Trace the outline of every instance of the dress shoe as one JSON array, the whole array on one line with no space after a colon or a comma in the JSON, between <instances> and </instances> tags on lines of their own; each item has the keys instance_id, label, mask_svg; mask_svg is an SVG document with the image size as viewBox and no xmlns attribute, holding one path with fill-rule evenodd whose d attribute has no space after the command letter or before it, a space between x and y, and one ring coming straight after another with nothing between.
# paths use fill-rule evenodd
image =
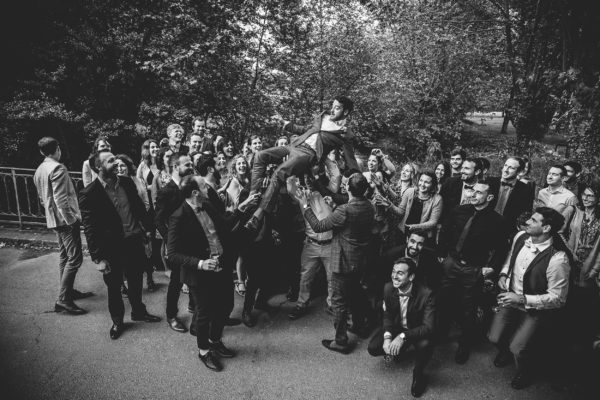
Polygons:
<instances>
[{"instance_id":1,"label":"dress shoe","mask_svg":"<svg viewBox=\"0 0 600 400\"><path fill-rule=\"evenodd\" d=\"M193 324L191 326L190 324L190 328L189 331L192 336L197 336L196 330Z\"/></svg>"},{"instance_id":2,"label":"dress shoe","mask_svg":"<svg viewBox=\"0 0 600 400\"><path fill-rule=\"evenodd\" d=\"M352 349L349 345L342 345L338 344L335 340L328 340L324 339L323 341L322 339L322 345L329 350L337 352L345 355L350 353Z\"/></svg>"},{"instance_id":3,"label":"dress shoe","mask_svg":"<svg viewBox=\"0 0 600 400\"><path fill-rule=\"evenodd\" d=\"M426 385L426 381L424 375L422 374L413 374L413 379L411 387L411 392L412 396L417 398L420 397L424 393Z\"/></svg>"},{"instance_id":4,"label":"dress shoe","mask_svg":"<svg viewBox=\"0 0 600 400\"><path fill-rule=\"evenodd\" d=\"M240 319L236 318L231 318L231 317L227 319L225 323L226 326L236 326L241 324L242 322Z\"/></svg>"},{"instance_id":5,"label":"dress shoe","mask_svg":"<svg viewBox=\"0 0 600 400\"><path fill-rule=\"evenodd\" d=\"M242 315L242 323L246 326L250 328L254 327L256 323L254 319L249 312L243 312Z\"/></svg>"},{"instance_id":6,"label":"dress shoe","mask_svg":"<svg viewBox=\"0 0 600 400\"><path fill-rule=\"evenodd\" d=\"M504 367L508 365L513 361L513 357L512 353L504 351L500 351L496 356L493 362L494 366L500 368Z\"/></svg>"},{"instance_id":7,"label":"dress shoe","mask_svg":"<svg viewBox=\"0 0 600 400\"><path fill-rule=\"evenodd\" d=\"M183 323L176 318L168 318L167 321L171 329L178 332L183 333L187 332L187 329Z\"/></svg>"},{"instance_id":8,"label":"dress shoe","mask_svg":"<svg viewBox=\"0 0 600 400\"><path fill-rule=\"evenodd\" d=\"M370 324L366 324L362 326L354 326L354 323L352 326L347 329L347 331L358 336L363 339L367 339L370 335L371 332L373 328Z\"/></svg>"},{"instance_id":9,"label":"dress shoe","mask_svg":"<svg viewBox=\"0 0 600 400\"><path fill-rule=\"evenodd\" d=\"M209 345L211 352L222 358L233 358L236 354L235 352L225 346L222 341L221 341L213 343L209 343Z\"/></svg>"},{"instance_id":10,"label":"dress shoe","mask_svg":"<svg viewBox=\"0 0 600 400\"><path fill-rule=\"evenodd\" d=\"M122 323L113 323L112 327L110 329L109 334L111 339L114 340L118 339L120 337L124 330L124 324Z\"/></svg>"},{"instance_id":11,"label":"dress shoe","mask_svg":"<svg viewBox=\"0 0 600 400\"><path fill-rule=\"evenodd\" d=\"M72 300L78 300L88 298L94 296L94 293L92 292L81 292L77 290L73 289L71 292L71 296Z\"/></svg>"},{"instance_id":12,"label":"dress shoe","mask_svg":"<svg viewBox=\"0 0 600 400\"><path fill-rule=\"evenodd\" d=\"M528 375L524 373L520 372L518 372L511 382L511 387L512 387L517 390L520 390L525 388L531 385L532 381L531 377Z\"/></svg>"},{"instance_id":13,"label":"dress shoe","mask_svg":"<svg viewBox=\"0 0 600 400\"><path fill-rule=\"evenodd\" d=\"M295 306L292 310L288 315L289 320L295 320L303 316L307 313L307 307Z\"/></svg>"},{"instance_id":14,"label":"dress shoe","mask_svg":"<svg viewBox=\"0 0 600 400\"><path fill-rule=\"evenodd\" d=\"M198 354L199 358L204 364L208 369L212 370L217 371L217 372L222 371L223 367L219 360L213 353L210 349L204 356L200 353Z\"/></svg>"},{"instance_id":15,"label":"dress shoe","mask_svg":"<svg viewBox=\"0 0 600 400\"><path fill-rule=\"evenodd\" d=\"M455 355L455 361L456 363L461 365L465 364L468 360L470 355L470 349L464 346L459 345L459 346Z\"/></svg>"},{"instance_id":16,"label":"dress shoe","mask_svg":"<svg viewBox=\"0 0 600 400\"><path fill-rule=\"evenodd\" d=\"M136 321L153 322L160 322L161 318L157 316L152 315L146 312L145 314L134 316L133 314L131 317L132 321Z\"/></svg>"},{"instance_id":17,"label":"dress shoe","mask_svg":"<svg viewBox=\"0 0 600 400\"><path fill-rule=\"evenodd\" d=\"M74 303L71 301L60 301L60 300L55 303L55 309L54 307L55 312L63 312L63 311L69 314L76 315L80 315L85 314L88 312L87 311L79 307Z\"/></svg>"}]
</instances>

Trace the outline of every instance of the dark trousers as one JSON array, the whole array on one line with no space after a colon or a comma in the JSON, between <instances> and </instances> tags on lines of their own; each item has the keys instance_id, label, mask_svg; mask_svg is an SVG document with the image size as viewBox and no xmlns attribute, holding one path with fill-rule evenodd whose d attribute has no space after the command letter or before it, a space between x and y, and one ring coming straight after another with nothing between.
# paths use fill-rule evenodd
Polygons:
<instances>
[{"instance_id":1,"label":"dark trousers","mask_svg":"<svg viewBox=\"0 0 600 400\"><path fill-rule=\"evenodd\" d=\"M59 272L60 286L58 300L63 301L72 301L72 294L75 278L79 268L83 260L81 239L80 232L80 223L76 221L75 225L61 226L54 229L58 237L59 253Z\"/></svg>"},{"instance_id":2,"label":"dark trousers","mask_svg":"<svg viewBox=\"0 0 600 400\"><path fill-rule=\"evenodd\" d=\"M337 273L333 272L331 281L332 299L331 299L334 316L335 336L335 341L340 345L344 346L348 344L347 327L348 312L351 311L353 327L363 327L367 317L370 317L368 300L365 292L360 282L361 276L359 272L347 273Z\"/></svg>"},{"instance_id":3,"label":"dark trousers","mask_svg":"<svg viewBox=\"0 0 600 400\"><path fill-rule=\"evenodd\" d=\"M209 341L216 342L220 341L222 336L225 324L233 308L234 302L233 282L229 273L224 270L220 272L201 271L198 285L189 287L191 296L194 300L195 309L194 318L196 329L196 336L198 348L204 350L209 350Z\"/></svg>"},{"instance_id":4,"label":"dark trousers","mask_svg":"<svg viewBox=\"0 0 600 400\"><path fill-rule=\"evenodd\" d=\"M262 150L255 155L252 171L251 180L251 193L260 192L265 175L267 165L272 164L279 164L275 170L270 182L263 196L259 207L267 212L271 212L274 208L279 190L289 176L295 175L298 176L308 170L312 165L318 161L315 152L307 146L291 146L285 146L273 147L268 149ZM286 161L282 162L285 157L288 157Z\"/></svg>"},{"instance_id":5,"label":"dark trousers","mask_svg":"<svg viewBox=\"0 0 600 400\"><path fill-rule=\"evenodd\" d=\"M269 274L270 268L268 254L273 254L273 246L269 243L260 243L256 242L251 244L248 250L244 255L244 265L246 269L247 278L246 289L246 293L244 299L243 311L248 313L252 311L256 302L265 301L269 300L266 298L269 282Z\"/></svg>"},{"instance_id":6,"label":"dark trousers","mask_svg":"<svg viewBox=\"0 0 600 400\"><path fill-rule=\"evenodd\" d=\"M178 303L180 296L181 291L183 284L180 277L180 266L169 263L169 268L171 272L168 286L167 290L166 303L166 317L169 319L177 317L178 313ZM189 300L189 308L194 310L194 302L193 298L190 293Z\"/></svg>"},{"instance_id":7,"label":"dark trousers","mask_svg":"<svg viewBox=\"0 0 600 400\"><path fill-rule=\"evenodd\" d=\"M550 320L548 312L535 312L531 313L519 309L508 307L502 307L495 315L491 325L488 337L490 341L496 345L500 351L509 351L513 353L517 365L517 369L521 372L530 372L530 362L532 350L538 339L540 334L548 324Z\"/></svg>"},{"instance_id":8,"label":"dark trousers","mask_svg":"<svg viewBox=\"0 0 600 400\"><path fill-rule=\"evenodd\" d=\"M407 339L401 349L401 355L411 346L414 346L416 352L415 365L413 371L414 374L422 374L425 368L432 356L434 347L432 342L426 338L420 338L416 339ZM379 328L368 344L368 351L371 356L384 356L383 345L384 340L383 336L384 332L383 328Z\"/></svg>"},{"instance_id":9,"label":"dark trousers","mask_svg":"<svg viewBox=\"0 0 600 400\"><path fill-rule=\"evenodd\" d=\"M303 249L305 235L304 231L291 233L282 238L282 242L280 247L281 251L280 263L284 265L287 288L291 293L299 293L301 274L301 256Z\"/></svg>"},{"instance_id":10,"label":"dark trousers","mask_svg":"<svg viewBox=\"0 0 600 400\"><path fill-rule=\"evenodd\" d=\"M131 307L131 313L132 317L144 315L146 312L146 308L142 301L142 294L143 272L146 259L142 238L138 236L122 240L119 248L111 250L115 256L108 259L110 266L110 273L102 275L108 290L108 305L111 318L115 323L122 323L124 316L124 305L121 293L121 286L123 282L123 274L127 278L128 284L128 297Z\"/></svg>"},{"instance_id":11,"label":"dark trousers","mask_svg":"<svg viewBox=\"0 0 600 400\"><path fill-rule=\"evenodd\" d=\"M459 339L459 345L468 347L472 344L476 329L476 304L482 290L483 278L480 268L467 265L463 265L450 256L443 261L442 268L443 272L438 302L440 310L439 314L439 331L443 335L448 333L453 314L460 325L461 331L461 335Z\"/></svg>"}]
</instances>

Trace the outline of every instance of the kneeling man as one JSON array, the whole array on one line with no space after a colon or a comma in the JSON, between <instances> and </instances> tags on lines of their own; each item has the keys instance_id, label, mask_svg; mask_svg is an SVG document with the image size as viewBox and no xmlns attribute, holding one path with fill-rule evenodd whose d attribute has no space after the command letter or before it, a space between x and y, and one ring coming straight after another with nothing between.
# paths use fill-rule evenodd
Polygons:
<instances>
[{"instance_id":1,"label":"kneeling man","mask_svg":"<svg viewBox=\"0 0 600 400\"><path fill-rule=\"evenodd\" d=\"M433 335L435 307L434 297L430 289L415 281L416 264L412 259L404 257L395 261L392 273L392 282L388 282L384 289L384 308L383 327L374 335L369 344L368 351L373 356L398 356L413 344L416 350L416 357L411 392L413 396L420 397L424 392L426 383L422 372L433 354L433 344L431 339Z\"/></svg>"}]
</instances>

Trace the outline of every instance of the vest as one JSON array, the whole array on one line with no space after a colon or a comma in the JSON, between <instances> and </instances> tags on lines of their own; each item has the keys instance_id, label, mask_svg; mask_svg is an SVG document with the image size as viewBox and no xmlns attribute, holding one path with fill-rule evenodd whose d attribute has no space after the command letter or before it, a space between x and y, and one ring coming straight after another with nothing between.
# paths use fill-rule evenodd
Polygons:
<instances>
[{"instance_id":1,"label":"vest","mask_svg":"<svg viewBox=\"0 0 600 400\"><path fill-rule=\"evenodd\" d=\"M526 271L523 278L523 292L527 295L539 295L547 293L548 285L546 272L551 258L559 250L555 248L554 243L543 251L537 254L535 258L531 262ZM529 235L523 234L516 240L509 266L509 271L511 278L511 285L513 276L512 272L514 268L517 256L523 247Z\"/></svg>"}]
</instances>

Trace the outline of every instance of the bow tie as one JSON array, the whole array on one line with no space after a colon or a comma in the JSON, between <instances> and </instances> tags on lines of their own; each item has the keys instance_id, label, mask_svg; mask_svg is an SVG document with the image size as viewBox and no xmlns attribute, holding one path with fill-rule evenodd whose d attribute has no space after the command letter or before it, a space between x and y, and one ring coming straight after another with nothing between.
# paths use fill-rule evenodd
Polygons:
<instances>
[{"instance_id":1,"label":"bow tie","mask_svg":"<svg viewBox=\"0 0 600 400\"><path fill-rule=\"evenodd\" d=\"M514 187L515 183L514 182L512 183L502 181L501 184L501 186L506 187L512 187L510 188Z\"/></svg>"},{"instance_id":2,"label":"bow tie","mask_svg":"<svg viewBox=\"0 0 600 400\"><path fill-rule=\"evenodd\" d=\"M195 212L197 213L201 211L204 211L204 209L202 205L198 206L197 205L194 209Z\"/></svg>"},{"instance_id":3,"label":"bow tie","mask_svg":"<svg viewBox=\"0 0 600 400\"><path fill-rule=\"evenodd\" d=\"M533 254L537 254L539 251L539 250L531 241L531 239L527 239L524 244Z\"/></svg>"},{"instance_id":4,"label":"bow tie","mask_svg":"<svg viewBox=\"0 0 600 400\"><path fill-rule=\"evenodd\" d=\"M472 190L474 189L474 185L469 185L465 184L464 186L464 190Z\"/></svg>"}]
</instances>

